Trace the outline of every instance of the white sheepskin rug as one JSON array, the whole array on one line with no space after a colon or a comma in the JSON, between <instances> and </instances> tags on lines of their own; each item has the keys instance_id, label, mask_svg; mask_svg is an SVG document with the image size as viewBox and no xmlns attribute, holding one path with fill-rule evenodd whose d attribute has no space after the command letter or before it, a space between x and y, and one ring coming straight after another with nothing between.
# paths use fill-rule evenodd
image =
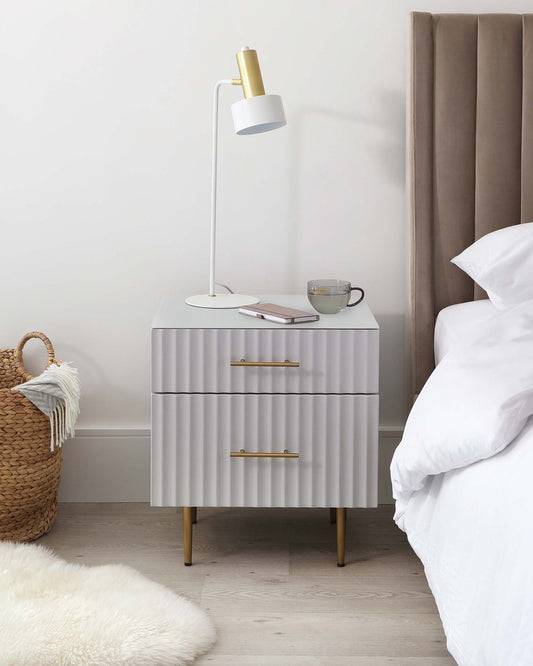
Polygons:
<instances>
[{"instance_id":1,"label":"white sheepskin rug","mask_svg":"<svg viewBox=\"0 0 533 666\"><path fill-rule=\"evenodd\" d=\"M120 565L92 567L67 563L42 546L26 544L0 543L0 664L13 666L26 665L69 665L184 666L209 649L215 641L215 630L207 616L191 602L143 576L134 569Z\"/></svg>"}]
</instances>

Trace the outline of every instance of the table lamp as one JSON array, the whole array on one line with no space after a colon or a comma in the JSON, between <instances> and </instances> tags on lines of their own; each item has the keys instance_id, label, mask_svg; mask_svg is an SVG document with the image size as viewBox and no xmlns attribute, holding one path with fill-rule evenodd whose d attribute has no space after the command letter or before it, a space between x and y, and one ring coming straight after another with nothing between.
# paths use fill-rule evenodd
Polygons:
<instances>
[{"instance_id":1,"label":"table lamp","mask_svg":"<svg viewBox=\"0 0 533 666\"><path fill-rule=\"evenodd\" d=\"M216 206L217 202L217 155L218 133L218 95L221 85L242 85L245 98L231 105L232 113L235 130L238 135L262 133L287 125L282 102L280 95L265 94L264 87L256 51L244 46L237 55L237 59L240 75L240 79L226 79L218 81L215 85L213 97L212 173L211 212L209 293L188 297L185 302L192 306L207 308L235 308L256 303L260 300L253 296L230 293L215 293Z\"/></svg>"}]
</instances>

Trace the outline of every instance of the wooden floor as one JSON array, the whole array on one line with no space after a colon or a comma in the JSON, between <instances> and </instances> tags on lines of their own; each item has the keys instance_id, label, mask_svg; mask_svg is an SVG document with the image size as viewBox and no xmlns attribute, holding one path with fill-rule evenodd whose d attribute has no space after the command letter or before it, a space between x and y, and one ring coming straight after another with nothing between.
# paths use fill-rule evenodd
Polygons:
<instances>
[{"instance_id":1,"label":"wooden floor","mask_svg":"<svg viewBox=\"0 0 533 666\"><path fill-rule=\"evenodd\" d=\"M69 561L92 565L115 563L127 564L199 604L217 624L218 640L212 651L194 663L198 666L452 666L456 663L447 652L441 623L420 562L392 521L392 506L348 511L346 568L336 567L335 526L330 524L328 509L199 509L193 537L193 567L183 567L181 510L150 507L144 504L65 504L60 506L54 529L38 541Z\"/></svg>"}]
</instances>

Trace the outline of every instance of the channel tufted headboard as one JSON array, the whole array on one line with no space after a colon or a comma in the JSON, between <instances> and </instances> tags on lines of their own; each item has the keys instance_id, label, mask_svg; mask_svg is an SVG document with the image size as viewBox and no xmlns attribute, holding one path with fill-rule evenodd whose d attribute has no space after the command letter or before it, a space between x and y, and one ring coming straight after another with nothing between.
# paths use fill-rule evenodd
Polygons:
<instances>
[{"instance_id":1,"label":"channel tufted headboard","mask_svg":"<svg viewBox=\"0 0 533 666\"><path fill-rule=\"evenodd\" d=\"M480 236L502 227L533 220L533 14L444 14L412 13L411 20L410 83L408 96L407 179L410 264L409 309L407 319L408 371L408 395L412 398L417 395L434 367L433 342L435 318L439 311L449 305L486 297L467 275L449 261Z\"/></svg>"}]
</instances>

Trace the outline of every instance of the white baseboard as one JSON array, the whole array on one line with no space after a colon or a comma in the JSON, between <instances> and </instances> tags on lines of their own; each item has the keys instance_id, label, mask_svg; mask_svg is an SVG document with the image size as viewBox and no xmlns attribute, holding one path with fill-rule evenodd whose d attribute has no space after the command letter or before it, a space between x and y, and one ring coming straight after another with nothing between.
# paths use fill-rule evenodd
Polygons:
<instances>
[{"instance_id":1,"label":"white baseboard","mask_svg":"<svg viewBox=\"0 0 533 666\"><path fill-rule=\"evenodd\" d=\"M63 502L148 502L150 495L150 431L146 429L81 429L76 431L76 436L65 443L63 471L59 495L59 500ZM379 503L393 503L390 484L389 467L393 452L401 438L402 432L401 428L381 427L379 443L379 480L378 495Z\"/></svg>"},{"instance_id":2,"label":"white baseboard","mask_svg":"<svg viewBox=\"0 0 533 666\"><path fill-rule=\"evenodd\" d=\"M64 444L64 457L62 477L59 494L59 501L68 502L148 502L150 495L150 431L146 429L78 429L75 437Z\"/></svg>"}]
</instances>

